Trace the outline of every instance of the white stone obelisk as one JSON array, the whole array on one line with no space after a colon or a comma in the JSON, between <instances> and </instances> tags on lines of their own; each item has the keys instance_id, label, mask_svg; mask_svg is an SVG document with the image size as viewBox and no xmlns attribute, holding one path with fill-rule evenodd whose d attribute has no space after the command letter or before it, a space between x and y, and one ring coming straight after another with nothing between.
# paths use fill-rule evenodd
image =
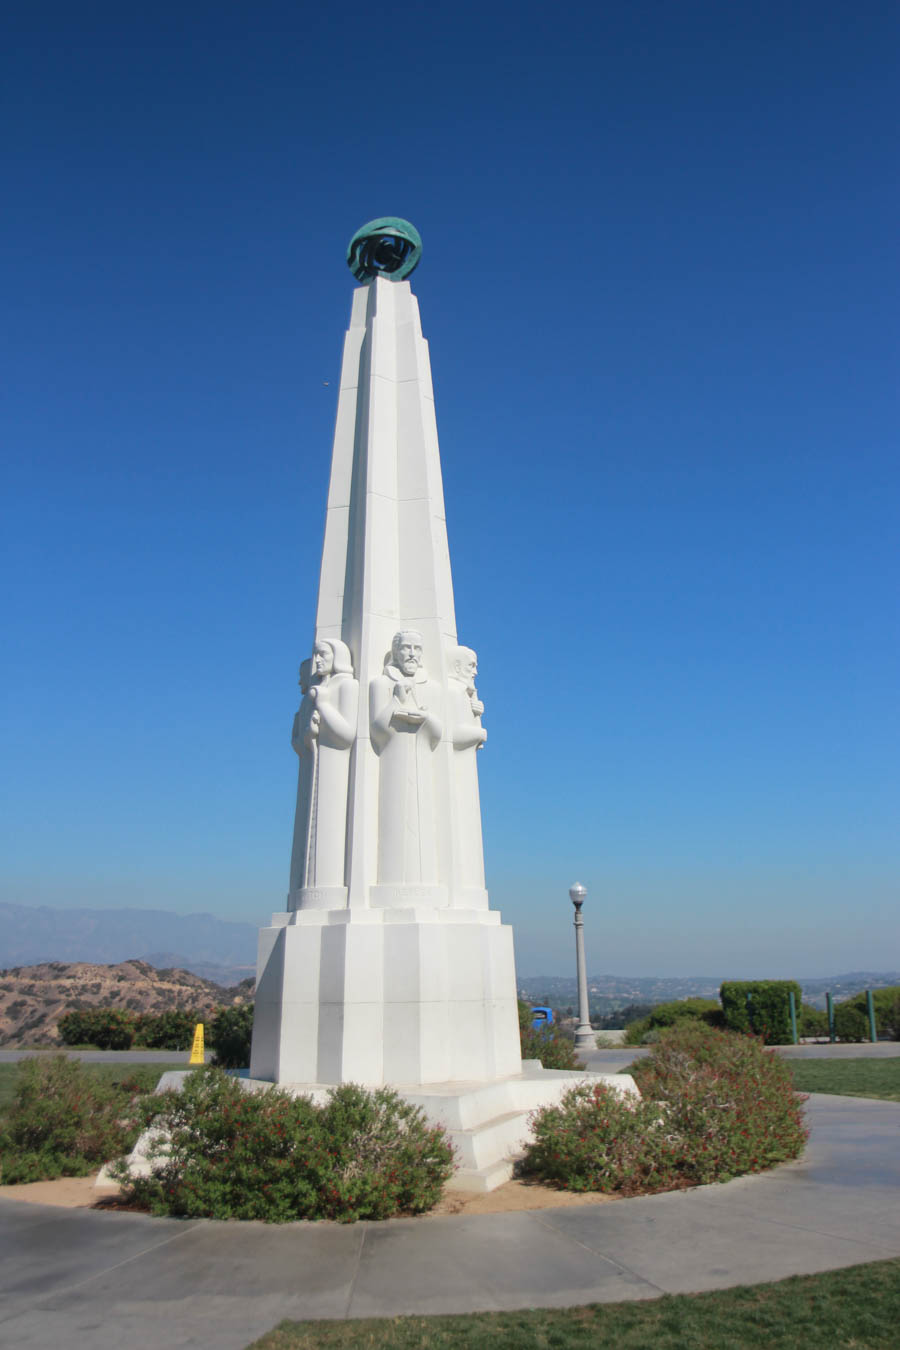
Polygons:
<instances>
[{"instance_id":1,"label":"white stone obelisk","mask_svg":"<svg viewBox=\"0 0 900 1350\"><path fill-rule=\"evenodd\" d=\"M428 349L409 282L378 276L356 290L344 349L312 655L300 670L303 697L291 740L301 762L288 909L261 931L251 1078L294 1084L416 1085L490 1082L521 1072L512 932L489 907L484 877L476 760L486 735L475 684L476 653L458 643Z\"/></svg>"},{"instance_id":2,"label":"white stone obelisk","mask_svg":"<svg viewBox=\"0 0 900 1350\"><path fill-rule=\"evenodd\" d=\"M266 1090L272 1082L321 1101L338 1083L389 1084L446 1131L457 1156L456 1186L484 1192L505 1182L530 1131L531 1113L586 1080L579 1072L544 1070L538 1060L521 1061L511 929L487 906L476 761L485 739L474 650L458 644L428 352L409 282L371 273L380 266L413 269L422 243L410 222L384 217L356 232L347 258L356 276L372 278L356 291L344 351L313 648L299 670L302 698L290 738L300 762L288 905L260 933L250 1077L239 1080L247 1092ZM135 1174L146 1176L152 1135L145 1131L128 1160ZM630 1075L591 1075L622 1095L637 1093ZM167 1075L167 1086L183 1085L187 1071Z\"/></svg>"}]
</instances>

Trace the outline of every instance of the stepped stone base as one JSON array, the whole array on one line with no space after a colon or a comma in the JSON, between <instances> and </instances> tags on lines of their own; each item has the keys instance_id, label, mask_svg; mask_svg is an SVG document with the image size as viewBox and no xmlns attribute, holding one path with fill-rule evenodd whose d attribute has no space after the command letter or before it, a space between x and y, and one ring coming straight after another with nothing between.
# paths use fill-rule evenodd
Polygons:
<instances>
[{"instance_id":1,"label":"stepped stone base","mask_svg":"<svg viewBox=\"0 0 900 1350\"><path fill-rule=\"evenodd\" d=\"M512 1177L515 1160L529 1139L529 1116L539 1107L556 1103L569 1088L588 1082L603 1081L622 1095L640 1095L631 1075L578 1073L543 1069L539 1061L522 1061L522 1071L491 1083L446 1083L417 1087L393 1085L404 1099L421 1108L430 1121L443 1126L456 1152L457 1169L451 1184L456 1189L483 1192L492 1191ZM134 1175L148 1175L151 1169L146 1150L154 1137L150 1131L141 1137L129 1158L129 1167ZM324 1103L331 1088L327 1084L281 1083L282 1090ZM170 1071L162 1077L158 1090L181 1087L188 1071ZM239 1081L246 1091L262 1091L272 1086L269 1082L242 1077Z\"/></svg>"},{"instance_id":2,"label":"stepped stone base","mask_svg":"<svg viewBox=\"0 0 900 1350\"><path fill-rule=\"evenodd\" d=\"M419 1088L396 1088L406 1100L420 1107L432 1122L443 1125L456 1151L458 1169L451 1184L457 1189L484 1192L491 1191L511 1178L515 1160L530 1138L529 1116L540 1107L556 1104L566 1091L587 1081L601 1081L611 1086L621 1095L639 1095L637 1087L630 1075L591 1074L543 1069L539 1061L523 1061L521 1072L488 1084L435 1084Z\"/></svg>"}]
</instances>

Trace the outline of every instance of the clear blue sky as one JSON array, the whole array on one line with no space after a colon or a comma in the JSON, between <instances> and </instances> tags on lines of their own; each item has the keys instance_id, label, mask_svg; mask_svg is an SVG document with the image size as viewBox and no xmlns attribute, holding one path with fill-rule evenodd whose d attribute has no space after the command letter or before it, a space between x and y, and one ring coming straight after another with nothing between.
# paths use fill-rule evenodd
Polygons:
<instances>
[{"instance_id":1,"label":"clear blue sky","mask_svg":"<svg viewBox=\"0 0 900 1350\"><path fill-rule=\"evenodd\" d=\"M35 3L6 8L1 79L4 152L2 392L4 596L2 898L22 904L150 906L266 922L286 894L297 766L289 744L298 662L310 648L341 343L354 283L342 259L351 233L379 213L409 217L425 239L415 285L432 354L460 637L479 650L489 743L480 761L488 875L493 902L516 927L519 973L566 973L572 965L570 882L585 881L589 968L628 974L805 975L900 965L896 406L898 11L893 2L520 4L408 7L285 2Z\"/></svg>"}]
</instances>

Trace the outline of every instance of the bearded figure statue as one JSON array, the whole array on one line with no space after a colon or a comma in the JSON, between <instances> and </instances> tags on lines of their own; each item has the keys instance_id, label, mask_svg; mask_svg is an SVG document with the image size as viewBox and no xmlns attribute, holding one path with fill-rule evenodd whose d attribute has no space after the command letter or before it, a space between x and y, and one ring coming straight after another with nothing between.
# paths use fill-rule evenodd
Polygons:
<instances>
[{"instance_id":1,"label":"bearded figure statue","mask_svg":"<svg viewBox=\"0 0 900 1350\"><path fill-rule=\"evenodd\" d=\"M370 685L370 731L372 744L379 757L379 833L378 882L383 885L432 885L438 882L438 872L434 804L434 752L442 737L441 685L429 679L423 664L423 637L415 629L396 632L382 675L375 678Z\"/></svg>"}]
</instances>

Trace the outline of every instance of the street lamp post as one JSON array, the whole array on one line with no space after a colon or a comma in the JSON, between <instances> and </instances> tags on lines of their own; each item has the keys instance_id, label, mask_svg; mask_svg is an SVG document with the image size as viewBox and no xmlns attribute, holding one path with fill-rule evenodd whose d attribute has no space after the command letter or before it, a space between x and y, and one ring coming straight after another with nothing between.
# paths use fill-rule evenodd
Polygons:
<instances>
[{"instance_id":1,"label":"street lamp post","mask_svg":"<svg viewBox=\"0 0 900 1350\"><path fill-rule=\"evenodd\" d=\"M592 1050L596 1048L596 1037L589 1020L589 1008L584 944L582 907L587 891L581 883L576 883L568 889L575 911L574 924L575 928L579 1017L579 1022L575 1035L575 1050Z\"/></svg>"}]
</instances>

